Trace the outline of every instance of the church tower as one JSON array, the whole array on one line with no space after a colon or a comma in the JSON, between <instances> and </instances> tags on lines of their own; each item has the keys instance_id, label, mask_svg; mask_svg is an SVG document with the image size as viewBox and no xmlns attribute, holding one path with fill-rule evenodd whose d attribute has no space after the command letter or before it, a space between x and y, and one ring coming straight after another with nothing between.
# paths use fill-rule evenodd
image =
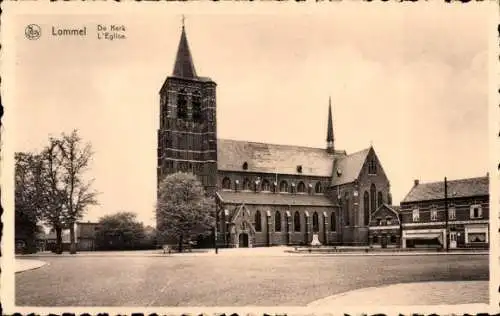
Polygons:
<instances>
[{"instance_id":1,"label":"church tower","mask_svg":"<svg viewBox=\"0 0 500 316\"><path fill-rule=\"evenodd\" d=\"M197 75L189 47L183 20L181 35L172 75L167 77L160 91L160 121L158 133L157 158L157 186L166 175L180 171L185 172L191 172L197 175L208 193L214 193L217 181L217 140L216 117L216 83L209 78Z\"/></svg>"},{"instance_id":2,"label":"church tower","mask_svg":"<svg viewBox=\"0 0 500 316\"><path fill-rule=\"evenodd\" d=\"M326 148L328 153L334 153L335 151L334 142L333 123L332 113L331 104L331 97L329 97L328 119L327 134L327 140L326 138L327 144L327 148Z\"/></svg>"}]
</instances>

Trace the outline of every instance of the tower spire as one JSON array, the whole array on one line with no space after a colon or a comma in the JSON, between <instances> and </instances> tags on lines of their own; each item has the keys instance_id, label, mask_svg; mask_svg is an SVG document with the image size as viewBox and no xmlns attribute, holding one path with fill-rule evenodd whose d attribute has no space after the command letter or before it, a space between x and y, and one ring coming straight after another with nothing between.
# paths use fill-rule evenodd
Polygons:
<instances>
[{"instance_id":1,"label":"tower spire","mask_svg":"<svg viewBox=\"0 0 500 316\"><path fill-rule=\"evenodd\" d=\"M329 96L329 100L328 117L327 136L327 151L330 153L334 153L334 142L333 123L332 115L331 100L331 96Z\"/></svg>"},{"instance_id":2,"label":"tower spire","mask_svg":"<svg viewBox=\"0 0 500 316\"><path fill-rule=\"evenodd\" d=\"M182 19L182 27L181 36L178 48L173 72L173 76L182 78L193 79L197 77L194 65L188 43L185 28L185 17L183 14Z\"/></svg>"}]
</instances>

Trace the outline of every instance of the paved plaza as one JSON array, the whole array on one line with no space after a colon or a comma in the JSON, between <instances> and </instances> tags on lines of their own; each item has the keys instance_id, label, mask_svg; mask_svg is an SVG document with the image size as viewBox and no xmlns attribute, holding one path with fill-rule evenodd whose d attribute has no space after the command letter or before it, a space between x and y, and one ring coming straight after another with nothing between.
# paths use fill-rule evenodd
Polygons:
<instances>
[{"instance_id":1,"label":"paved plaza","mask_svg":"<svg viewBox=\"0 0 500 316\"><path fill-rule=\"evenodd\" d=\"M404 283L396 289L400 297L414 296L418 293L422 304L488 304L488 255L466 254L429 255L419 254L397 256L352 254L348 255L307 255L286 253L280 250L264 248L240 250L222 249L217 256L212 251L182 254L164 255L157 251L135 252L82 253L75 256L65 255L60 257L52 255L27 256L22 258L45 261L47 264L37 269L16 274L16 305L25 306L184 306L312 306L338 300L340 294L351 292L357 302L362 297L367 302L384 296L387 303L397 298L390 291L392 285ZM394 301L394 305L409 304L402 301ZM434 282L417 284L408 282ZM441 297L439 293L451 293Z\"/></svg>"}]
</instances>

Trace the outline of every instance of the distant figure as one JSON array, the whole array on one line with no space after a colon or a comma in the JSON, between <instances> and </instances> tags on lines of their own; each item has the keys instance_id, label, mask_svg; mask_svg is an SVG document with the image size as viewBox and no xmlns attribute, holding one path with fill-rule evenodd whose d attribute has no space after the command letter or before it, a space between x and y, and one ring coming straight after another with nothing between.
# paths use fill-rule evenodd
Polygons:
<instances>
[{"instance_id":1,"label":"distant figure","mask_svg":"<svg viewBox=\"0 0 500 316\"><path fill-rule=\"evenodd\" d=\"M163 245L163 254L166 254L168 251L168 254L171 254L171 249L169 245Z\"/></svg>"},{"instance_id":2,"label":"distant figure","mask_svg":"<svg viewBox=\"0 0 500 316\"><path fill-rule=\"evenodd\" d=\"M318 247L322 245L320 241L319 242L318 234L313 234L313 239L311 243L311 246L316 247Z\"/></svg>"}]
</instances>

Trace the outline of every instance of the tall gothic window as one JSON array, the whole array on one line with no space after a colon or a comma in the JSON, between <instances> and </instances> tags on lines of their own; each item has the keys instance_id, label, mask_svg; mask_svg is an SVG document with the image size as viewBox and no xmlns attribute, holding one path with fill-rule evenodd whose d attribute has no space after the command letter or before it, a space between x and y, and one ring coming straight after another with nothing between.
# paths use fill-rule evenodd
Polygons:
<instances>
[{"instance_id":1,"label":"tall gothic window","mask_svg":"<svg viewBox=\"0 0 500 316\"><path fill-rule=\"evenodd\" d=\"M380 207L383 203L383 196L382 192L379 191L378 193L377 202L378 202L377 207Z\"/></svg>"},{"instance_id":2,"label":"tall gothic window","mask_svg":"<svg viewBox=\"0 0 500 316\"><path fill-rule=\"evenodd\" d=\"M283 181L280 182L280 192L288 192L288 184L287 182L283 180Z\"/></svg>"},{"instance_id":3,"label":"tall gothic window","mask_svg":"<svg viewBox=\"0 0 500 316\"><path fill-rule=\"evenodd\" d=\"M302 193L304 193L306 189L304 182L301 181L301 183L300 181L297 187L297 192Z\"/></svg>"},{"instance_id":4,"label":"tall gothic window","mask_svg":"<svg viewBox=\"0 0 500 316\"><path fill-rule=\"evenodd\" d=\"M317 182L315 186L315 193L322 193L322 189L321 182Z\"/></svg>"},{"instance_id":5,"label":"tall gothic window","mask_svg":"<svg viewBox=\"0 0 500 316\"><path fill-rule=\"evenodd\" d=\"M187 119L187 97L185 92L184 89L181 89L178 94L177 101L177 118L182 119Z\"/></svg>"},{"instance_id":6,"label":"tall gothic window","mask_svg":"<svg viewBox=\"0 0 500 316\"><path fill-rule=\"evenodd\" d=\"M250 180L247 178L246 177L243 181L243 190L250 190Z\"/></svg>"},{"instance_id":7,"label":"tall gothic window","mask_svg":"<svg viewBox=\"0 0 500 316\"><path fill-rule=\"evenodd\" d=\"M377 174L377 166L376 162L374 158L371 158L368 165L368 174L375 175Z\"/></svg>"},{"instance_id":8,"label":"tall gothic window","mask_svg":"<svg viewBox=\"0 0 500 316\"><path fill-rule=\"evenodd\" d=\"M223 189L231 189L231 180L227 177L226 176L223 180L222 185Z\"/></svg>"},{"instance_id":9,"label":"tall gothic window","mask_svg":"<svg viewBox=\"0 0 500 316\"><path fill-rule=\"evenodd\" d=\"M319 232L319 218L317 212L314 212L313 217L313 232Z\"/></svg>"},{"instance_id":10,"label":"tall gothic window","mask_svg":"<svg viewBox=\"0 0 500 316\"><path fill-rule=\"evenodd\" d=\"M330 230L332 231L336 231L336 213L334 212L331 213L330 222L330 227L331 225Z\"/></svg>"},{"instance_id":11,"label":"tall gothic window","mask_svg":"<svg viewBox=\"0 0 500 316\"><path fill-rule=\"evenodd\" d=\"M349 203L349 193L347 192L345 192L344 203L345 217L344 215L345 221L345 226L350 226L350 220Z\"/></svg>"},{"instance_id":12,"label":"tall gothic window","mask_svg":"<svg viewBox=\"0 0 500 316\"><path fill-rule=\"evenodd\" d=\"M370 200L371 200L370 204L370 208L371 212L375 211L376 209L376 188L375 184L372 183L370 189Z\"/></svg>"},{"instance_id":13,"label":"tall gothic window","mask_svg":"<svg viewBox=\"0 0 500 316\"><path fill-rule=\"evenodd\" d=\"M270 191L270 184L268 180L264 179L262 182L262 191Z\"/></svg>"},{"instance_id":14,"label":"tall gothic window","mask_svg":"<svg viewBox=\"0 0 500 316\"><path fill-rule=\"evenodd\" d=\"M294 215L294 230L295 232L299 232L301 231L301 227L300 216L298 211L296 211Z\"/></svg>"},{"instance_id":15,"label":"tall gothic window","mask_svg":"<svg viewBox=\"0 0 500 316\"><path fill-rule=\"evenodd\" d=\"M193 121L197 122L201 122L202 120L202 116L201 97L199 93L200 92L195 92L195 93L192 98L192 117Z\"/></svg>"},{"instance_id":16,"label":"tall gothic window","mask_svg":"<svg viewBox=\"0 0 500 316\"><path fill-rule=\"evenodd\" d=\"M364 217L364 225L369 225L370 215L370 203L369 194L366 190L364 193L363 201Z\"/></svg>"},{"instance_id":17,"label":"tall gothic window","mask_svg":"<svg viewBox=\"0 0 500 316\"><path fill-rule=\"evenodd\" d=\"M255 214L255 228L256 232L261 232L262 230L262 226L261 215L260 211L257 210Z\"/></svg>"},{"instance_id":18,"label":"tall gothic window","mask_svg":"<svg viewBox=\"0 0 500 316\"><path fill-rule=\"evenodd\" d=\"M275 216L275 230L276 232L280 232L281 230L281 215L279 211L276 211Z\"/></svg>"}]
</instances>

